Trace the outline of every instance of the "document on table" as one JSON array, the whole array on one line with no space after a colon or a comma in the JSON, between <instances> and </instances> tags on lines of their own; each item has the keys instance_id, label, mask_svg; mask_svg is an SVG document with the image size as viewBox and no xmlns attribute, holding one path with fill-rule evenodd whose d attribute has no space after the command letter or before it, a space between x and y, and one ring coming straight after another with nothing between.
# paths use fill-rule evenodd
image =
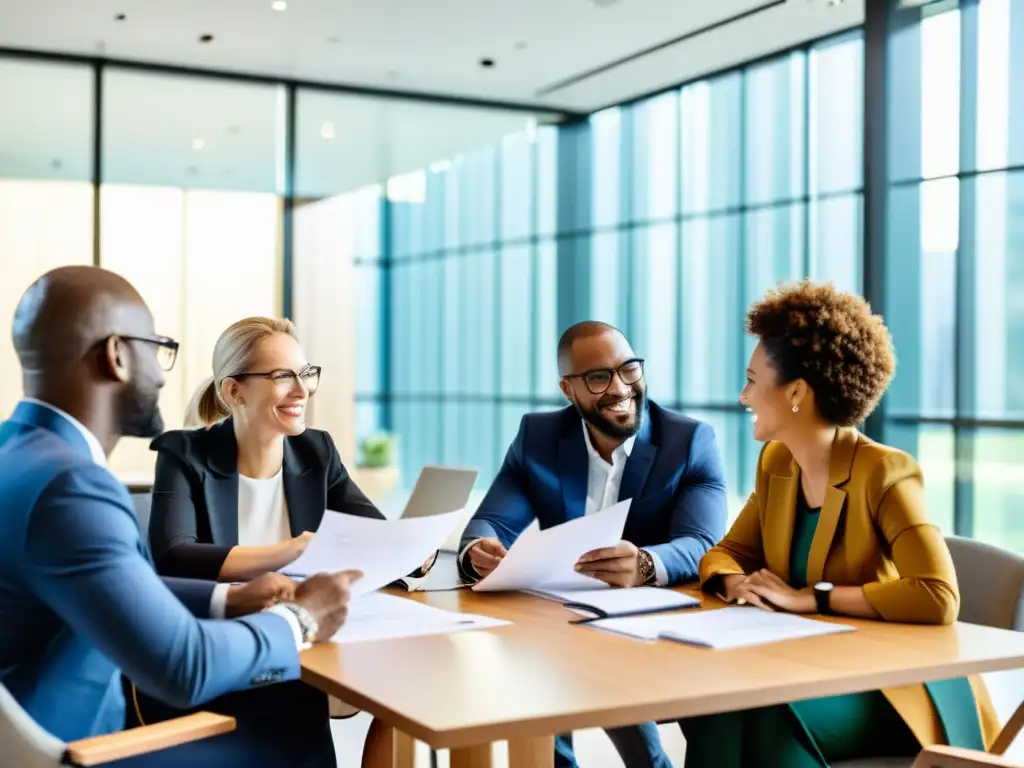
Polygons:
<instances>
[{"instance_id":1,"label":"document on table","mask_svg":"<svg viewBox=\"0 0 1024 768\"><path fill-rule=\"evenodd\" d=\"M752 607L728 607L721 609L640 617L603 619L588 623L588 627L601 629L645 640L665 639L712 649L729 649L830 634L856 631L853 626L815 620L792 614L771 612Z\"/></svg>"},{"instance_id":2,"label":"document on table","mask_svg":"<svg viewBox=\"0 0 1024 768\"><path fill-rule=\"evenodd\" d=\"M614 546L620 542L632 500L625 500L597 513L583 516L544 530L534 527L528 528L515 542L499 565L486 577L473 586L474 591L509 591L545 588L561 590L574 589L597 589L605 585L598 580L581 575L575 571L575 565L581 556L595 549Z\"/></svg>"},{"instance_id":3,"label":"document on table","mask_svg":"<svg viewBox=\"0 0 1024 768\"><path fill-rule=\"evenodd\" d=\"M354 599L349 607L349 613L345 623L331 640L338 643L350 643L449 633L478 629L489 629L508 625L510 622L479 615L457 613L436 608L409 599L382 593L377 593Z\"/></svg>"},{"instance_id":4,"label":"document on table","mask_svg":"<svg viewBox=\"0 0 1024 768\"><path fill-rule=\"evenodd\" d=\"M563 603L568 608L578 613L606 618L632 616L677 610L700 606L700 599L659 587L642 586L633 588L582 590L529 590L532 594Z\"/></svg>"},{"instance_id":5,"label":"document on table","mask_svg":"<svg viewBox=\"0 0 1024 768\"><path fill-rule=\"evenodd\" d=\"M316 573L355 569L363 572L363 578L353 586L352 596L364 595L377 590L413 572L440 548L462 516L461 511L432 516L393 520L381 520L327 511L302 556L280 571L293 578L305 578Z\"/></svg>"}]
</instances>

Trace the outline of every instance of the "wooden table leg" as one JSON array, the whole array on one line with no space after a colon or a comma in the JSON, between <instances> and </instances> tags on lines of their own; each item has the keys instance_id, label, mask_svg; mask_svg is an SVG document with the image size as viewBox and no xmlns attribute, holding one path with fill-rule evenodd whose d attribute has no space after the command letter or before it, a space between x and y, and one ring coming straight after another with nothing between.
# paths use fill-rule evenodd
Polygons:
<instances>
[{"instance_id":1,"label":"wooden table leg","mask_svg":"<svg viewBox=\"0 0 1024 768\"><path fill-rule=\"evenodd\" d=\"M457 749L450 750L450 768L491 768L492 764L492 745L488 743L483 745Z\"/></svg>"},{"instance_id":2,"label":"wooden table leg","mask_svg":"<svg viewBox=\"0 0 1024 768\"><path fill-rule=\"evenodd\" d=\"M394 768L414 768L415 764L415 750L416 742L411 736L397 729L394 729L393 762Z\"/></svg>"},{"instance_id":3,"label":"wooden table leg","mask_svg":"<svg viewBox=\"0 0 1024 768\"><path fill-rule=\"evenodd\" d=\"M554 736L531 738L509 740L509 768L553 768L554 756Z\"/></svg>"}]
</instances>

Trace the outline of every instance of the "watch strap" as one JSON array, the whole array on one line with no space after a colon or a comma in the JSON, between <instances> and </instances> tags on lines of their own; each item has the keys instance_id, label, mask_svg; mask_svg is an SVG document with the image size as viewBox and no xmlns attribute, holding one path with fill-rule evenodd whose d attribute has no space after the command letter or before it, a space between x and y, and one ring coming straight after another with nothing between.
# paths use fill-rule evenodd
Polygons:
<instances>
[{"instance_id":1,"label":"watch strap","mask_svg":"<svg viewBox=\"0 0 1024 768\"><path fill-rule=\"evenodd\" d=\"M638 561L641 581L640 585L648 585L653 584L656 580L656 570L652 554L644 549L640 549L638 553Z\"/></svg>"},{"instance_id":2,"label":"watch strap","mask_svg":"<svg viewBox=\"0 0 1024 768\"><path fill-rule=\"evenodd\" d=\"M832 590L831 585L825 586L818 584L813 588L817 613L821 615L832 615L831 602L831 596Z\"/></svg>"}]
</instances>

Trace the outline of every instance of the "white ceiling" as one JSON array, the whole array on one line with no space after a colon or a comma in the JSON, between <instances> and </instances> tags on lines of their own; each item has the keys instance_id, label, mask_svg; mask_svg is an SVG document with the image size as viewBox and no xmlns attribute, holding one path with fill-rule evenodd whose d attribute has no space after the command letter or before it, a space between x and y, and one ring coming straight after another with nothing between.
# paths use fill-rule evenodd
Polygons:
<instances>
[{"instance_id":1,"label":"white ceiling","mask_svg":"<svg viewBox=\"0 0 1024 768\"><path fill-rule=\"evenodd\" d=\"M286 12L271 10L271 0L0 0L0 46L23 48L278 76L294 79L502 101L585 112L645 94L718 69L862 23L864 0L788 0L779 4L764 0L432 0L289 0ZM562 89L546 90L552 85L608 65L732 17L767 6L765 11L610 68ZM495 67L484 70L477 63L486 56L494 60ZM204 46L197 39L205 33L216 37Z\"/></svg>"},{"instance_id":2,"label":"white ceiling","mask_svg":"<svg viewBox=\"0 0 1024 768\"><path fill-rule=\"evenodd\" d=\"M490 106L300 89L297 106L297 194L311 197L336 193L383 180L521 132L532 122L553 122L561 111L588 112L862 23L863 1L792 0L616 66L609 65L692 31L769 4L766 0L619 0L604 8L589 0L290 0L287 12L273 11L270 0L0 0L0 46L267 76L488 101ZM284 161L284 89L277 85L110 67L103 81L103 178L110 182L281 192ZM6 58L0 52L0 177L88 180L92 175L92 70L84 65ZM533 111L499 108L495 103L529 105ZM481 56L495 59L492 70L477 66ZM198 35L214 34L214 43L199 45Z\"/></svg>"}]
</instances>

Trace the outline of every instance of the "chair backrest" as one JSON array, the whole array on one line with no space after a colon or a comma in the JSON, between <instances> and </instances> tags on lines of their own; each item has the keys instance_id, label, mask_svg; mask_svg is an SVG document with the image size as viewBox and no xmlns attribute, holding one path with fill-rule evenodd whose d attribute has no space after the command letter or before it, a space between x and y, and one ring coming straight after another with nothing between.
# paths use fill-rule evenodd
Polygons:
<instances>
[{"instance_id":1,"label":"chair backrest","mask_svg":"<svg viewBox=\"0 0 1024 768\"><path fill-rule=\"evenodd\" d=\"M148 541L149 531L149 526L152 498L152 493L145 493L132 493L131 497L134 504L143 538Z\"/></svg>"},{"instance_id":2,"label":"chair backrest","mask_svg":"<svg viewBox=\"0 0 1024 768\"><path fill-rule=\"evenodd\" d=\"M65 744L39 726L18 703L4 685L0 682L0 742L3 752L0 762L21 768L54 768L60 765L65 751Z\"/></svg>"},{"instance_id":3,"label":"chair backrest","mask_svg":"<svg viewBox=\"0 0 1024 768\"><path fill-rule=\"evenodd\" d=\"M959 619L965 622L1024 632L1024 557L992 545L972 539L951 536L946 539L953 560L961 597Z\"/></svg>"}]
</instances>

